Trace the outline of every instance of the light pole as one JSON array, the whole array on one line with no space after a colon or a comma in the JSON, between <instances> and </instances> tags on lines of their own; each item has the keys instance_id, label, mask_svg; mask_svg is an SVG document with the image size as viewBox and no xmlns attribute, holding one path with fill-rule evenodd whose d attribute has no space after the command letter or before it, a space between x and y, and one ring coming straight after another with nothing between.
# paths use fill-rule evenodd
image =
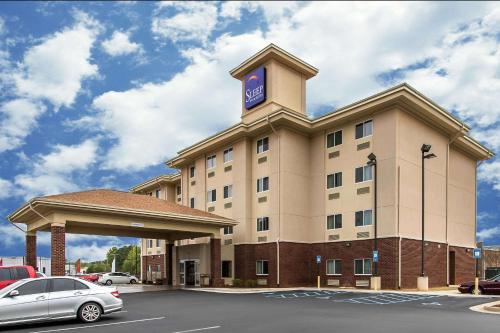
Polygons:
<instances>
[{"instance_id":1,"label":"light pole","mask_svg":"<svg viewBox=\"0 0 500 333\"><path fill-rule=\"evenodd\" d=\"M422 206L421 204L422 209L421 213L422 223L422 228L421 251L421 276L423 277L425 276L424 263L424 249L425 243L424 245L425 233L425 191L424 193L425 187L424 168L424 164L425 160L437 157L434 153L429 153L431 146L430 144L423 144L421 148L422 158Z\"/></svg>"},{"instance_id":2,"label":"light pole","mask_svg":"<svg viewBox=\"0 0 500 333\"><path fill-rule=\"evenodd\" d=\"M377 163L376 156L374 153L370 153L368 156L369 161L367 163L368 166L373 166L374 170L373 169L374 175L374 206L373 210L374 224L374 252L377 251L377 259L374 263L374 276L378 276L378 246L377 223Z\"/></svg>"}]
</instances>

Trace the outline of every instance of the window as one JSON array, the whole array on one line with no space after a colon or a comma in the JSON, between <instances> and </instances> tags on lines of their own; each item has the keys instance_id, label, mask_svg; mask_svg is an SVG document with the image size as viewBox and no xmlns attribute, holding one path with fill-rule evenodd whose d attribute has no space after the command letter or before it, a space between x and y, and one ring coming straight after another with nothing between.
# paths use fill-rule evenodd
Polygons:
<instances>
[{"instance_id":1,"label":"window","mask_svg":"<svg viewBox=\"0 0 500 333\"><path fill-rule=\"evenodd\" d=\"M366 181L372 180L372 173L373 167L368 165L366 166L359 167L355 169L355 183L358 183Z\"/></svg>"},{"instance_id":2,"label":"window","mask_svg":"<svg viewBox=\"0 0 500 333\"><path fill-rule=\"evenodd\" d=\"M335 132L327 134L327 148L329 148L343 144L342 143L342 130L340 130Z\"/></svg>"},{"instance_id":3,"label":"window","mask_svg":"<svg viewBox=\"0 0 500 333\"><path fill-rule=\"evenodd\" d=\"M233 234L233 226L225 226L223 229L224 236L225 235L229 235Z\"/></svg>"},{"instance_id":4,"label":"window","mask_svg":"<svg viewBox=\"0 0 500 333\"><path fill-rule=\"evenodd\" d=\"M327 175L327 189L338 187L342 186L342 172L338 172L336 173Z\"/></svg>"},{"instance_id":5,"label":"window","mask_svg":"<svg viewBox=\"0 0 500 333\"><path fill-rule=\"evenodd\" d=\"M190 198L190 208L195 208L195 198L193 197L194 198Z\"/></svg>"},{"instance_id":6,"label":"window","mask_svg":"<svg viewBox=\"0 0 500 333\"><path fill-rule=\"evenodd\" d=\"M372 210L365 210L363 211L356 211L355 214L355 226L359 227L360 226L365 226L372 225Z\"/></svg>"},{"instance_id":7,"label":"window","mask_svg":"<svg viewBox=\"0 0 500 333\"><path fill-rule=\"evenodd\" d=\"M268 261L266 260L259 260L257 261L256 262L256 274L259 275L268 275Z\"/></svg>"},{"instance_id":8,"label":"window","mask_svg":"<svg viewBox=\"0 0 500 333\"><path fill-rule=\"evenodd\" d=\"M0 281L5 281L13 279L11 277L10 269L6 268L0 268Z\"/></svg>"},{"instance_id":9,"label":"window","mask_svg":"<svg viewBox=\"0 0 500 333\"><path fill-rule=\"evenodd\" d=\"M327 260L326 263L326 274L329 275L341 275L342 273L342 264L341 260L335 259L333 260Z\"/></svg>"},{"instance_id":10,"label":"window","mask_svg":"<svg viewBox=\"0 0 500 333\"><path fill-rule=\"evenodd\" d=\"M160 198L161 191L160 190L156 190L155 192L155 196L156 198Z\"/></svg>"},{"instance_id":11,"label":"window","mask_svg":"<svg viewBox=\"0 0 500 333\"><path fill-rule=\"evenodd\" d=\"M52 279L51 282L52 280L51 292L57 292L74 290L75 287L74 280L70 279L66 279L60 278L58 279Z\"/></svg>"},{"instance_id":12,"label":"window","mask_svg":"<svg viewBox=\"0 0 500 333\"><path fill-rule=\"evenodd\" d=\"M148 248L152 248L153 246L153 240L152 239L148 239L147 242L147 246Z\"/></svg>"},{"instance_id":13,"label":"window","mask_svg":"<svg viewBox=\"0 0 500 333\"><path fill-rule=\"evenodd\" d=\"M158 238L156 241L156 247L160 247L160 241Z\"/></svg>"},{"instance_id":14,"label":"window","mask_svg":"<svg viewBox=\"0 0 500 333\"><path fill-rule=\"evenodd\" d=\"M224 186L224 191L223 195L224 199L231 198L232 198L232 185L228 185Z\"/></svg>"},{"instance_id":15,"label":"window","mask_svg":"<svg viewBox=\"0 0 500 333\"><path fill-rule=\"evenodd\" d=\"M334 214L336 215L331 215L327 216L327 229L338 229L342 228L342 214Z\"/></svg>"},{"instance_id":16,"label":"window","mask_svg":"<svg viewBox=\"0 0 500 333\"><path fill-rule=\"evenodd\" d=\"M181 195L182 192L181 187L182 186L177 186L176 189L176 193L177 195Z\"/></svg>"},{"instance_id":17,"label":"window","mask_svg":"<svg viewBox=\"0 0 500 333\"><path fill-rule=\"evenodd\" d=\"M83 283L79 281L74 281L75 284L74 287L75 290L80 290L91 289L88 286Z\"/></svg>"},{"instance_id":18,"label":"window","mask_svg":"<svg viewBox=\"0 0 500 333\"><path fill-rule=\"evenodd\" d=\"M260 192L268 191L269 189L269 177L265 177L257 179L257 190L258 194Z\"/></svg>"},{"instance_id":19,"label":"window","mask_svg":"<svg viewBox=\"0 0 500 333\"><path fill-rule=\"evenodd\" d=\"M269 138L267 137L260 139L257 142L257 153L262 153L269 150Z\"/></svg>"},{"instance_id":20,"label":"window","mask_svg":"<svg viewBox=\"0 0 500 333\"><path fill-rule=\"evenodd\" d=\"M223 156L223 162L225 163L229 162L233 160L233 148L229 148L225 150L224 149Z\"/></svg>"},{"instance_id":21,"label":"window","mask_svg":"<svg viewBox=\"0 0 500 333\"><path fill-rule=\"evenodd\" d=\"M212 156L207 157L207 169L210 169L215 167L216 165L216 155L212 155Z\"/></svg>"},{"instance_id":22,"label":"window","mask_svg":"<svg viewBox=\"0 0 500 333\"><path fill-rule=\"evenodd\" d=\"M230 261L222 261L222 278L231 278L232 276L232 262Z\"/></svg>"},{"instance_id":23,"label":"window","mask_svg":"<svg viewBox=\"0 0 500 333\"><path fill-rule=\"evenodd\" d=\"M372 120L369 120L362 123L357 124L355 128L355 138L357 139L372 135L373 129L373 124Z\"/></svg>"},{"instance_id":24,"label":"window","mask_svg":"<svg viewBox=\"0 0 500 333\"><path fill-rule=\"evenodd\" d=\"M151 272L152 270L152 265L148 265L148 272Z\"/></svg>"},{"instance_id":25,"label":"window","mask_svg":"<svg viewBox=\"0 0 500 333\"><path fill-rule=\"evenodd\" d=\"M210 202L215 202L216 200L216 191L214 188L213 190L209 190L207 193L207 201Z\"/></svg>"},{"instance_id":26,"label":"window","mask_svg":"<svg viewBox=\"0 0 500 333\"><path fill-rule=\"evenodd\" d=\"M355 269L355 275L370 275L371 273L371 260L370 258L366 258L364 259L355 259L354 263Z\"/></svg>"},{"instance_id":27,"label":"window","mask_svg":"<svg viewBox=\"0 0 500 333\"><path fill-rule=\"evenodd\" d=\"M16 275L16 279L19 280L23 279L30 278L30 276L26 268L21 267L17 267L16 269L15 267Z\"/></svg>"},{"instance_id":28,"label":"window","mask_svg":"<svg viewBox=\"0 0 500 333\"><path fill-rule=\"evenodd\" d=\"M190 178L194 178L195 176L195 166L191 166L190 168L189 175L190 173Z\"/></svg>"},{"instance_id":29,"label":"window","mask_svg":"<svg viewBox=\"0 0 500 333\"><path fill-rule=\"evenodd\" d=\"M257 231L265 231L269 230L269 218L267 217L260 217L258 218L257 219Z\"/></svg>"},{"instance_id":30,"label":"window","mask_svg":"<svg viewBox=\"0 0 500 333\"><path fill-rule=\"evenodd\" d=\"M45 280L39 280L26 283L16 289L17 290L18 290L20 296L31 295L35 294L46 293L47 291L47 280L43 279Z\"/></svg>"},{"instance_id":31,"label":"window","mask_svg":"<svg viewBox=\"0 0 500 333\"><path fill-rule=\"evenodd\" d=\"M156 271L159 272L161 272L161 265L157 265L156 267Z\"/></svg>"}]
</instances>

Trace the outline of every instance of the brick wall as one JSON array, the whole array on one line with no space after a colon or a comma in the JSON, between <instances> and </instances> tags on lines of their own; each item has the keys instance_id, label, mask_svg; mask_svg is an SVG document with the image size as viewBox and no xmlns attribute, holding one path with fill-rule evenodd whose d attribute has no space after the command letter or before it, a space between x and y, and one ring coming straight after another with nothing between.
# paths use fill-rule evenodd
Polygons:
<instances>
[{"instance_id":1,"label":"brick wall","mask_svg":"<svg viewBox=\"0 0 500 333\"><path fill-rule=\"evenodd\" d=\"M26 235L26 265L33 266L36 270L37 266L37 260L36 255L37 257L36 248L36 236L34 235Z\"/></svg>"},{"instance_id":2,"label":"brick wall","mask_svg":"<svg viewBox=\"0 0 500 333\"><path fill-rule=\"evenodd\" d=\"M425 266L424 270L429 279L429 287L438 287L447 285L447 245L442 243L425 242L426 245L424 249ZM421 240L402 239L401 248L401 259L402 263L401 282L402 288L417 288L417 279L421 272Z\"/></svg>"},{"instance_id":3,"label":"brick wall","mask_svg":"<svg viewBox=\"0 0 500 333\"><path fill-rule=\"evenodd\" d=\"M152 267L152 272L157 272L157 268L159 264L162 278L163 280L163 284L167 284L166 274L165 259L165 255L161 254L159 255L150 255L142 256L142 262L143 282L153 282L147 280L148 272L148 266L151 265Z\"/></svg>"},{"instance_id":4,"label":"brick wall","mask_svg":"<svg viewBox=\"0 0 500 333\"><path fill-rule=\"evenodd\" d=\"M65 227L61 226L51 226L51 276L65 276Z\"/></svg>"},{"instance_id":5,"label":"brick wall","mask_svg":"<svg viewBox=\"0 0 500 333\"><path fill-rule=\"evenodd\" d=\"M272 287L276 287L276 276L277 272L276 267L277 260L276 251L276 243L264 243L262 244L242 244L234 246L235 270L235 278L237 279L248 280L267 279L267 286ZM268 260L269 273L268 276L256 276L256 260Z\"/></svg>"},{"instance_id":6,"label":"brick wall","mask_svg":"<svg viewBox=\"0 0 500 333\"><path fill-rule=\"evenodd\" d=\"M221 239L211 238L210 241L210 283L212 287L224 287L224 281L221 276L222 272L221 271Z\"/></svg>"},{"instance_id":7,"label":"brick wall","mask_svg":"<svg viewBox=\"0 0 500 333\"><path fill-rule=\"evenodd\" d=\"M449 249L450 252L455 252L455 284L459 284L470 281L473 281L475 277L475 260L473 257L472 249L467 248L450 246Z\"/></svg>"}]
</instances>

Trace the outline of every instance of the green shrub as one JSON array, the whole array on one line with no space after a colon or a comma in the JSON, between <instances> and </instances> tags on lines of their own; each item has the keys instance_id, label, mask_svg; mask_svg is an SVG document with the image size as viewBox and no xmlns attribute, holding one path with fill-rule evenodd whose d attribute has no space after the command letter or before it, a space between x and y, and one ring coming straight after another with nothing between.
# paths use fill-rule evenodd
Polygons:
<instances>
[{"instance_id":1,"label":"green shrub","mask_svg":"<svg viewBox=\"0 0 500 333\"><path fill-rule=\"evenodd\" d=\"M243 287L243 280L239 279L233 279L233 287Z\"/></svg>"},{"instance_id":2,"label":"green shrub","mask_svg":"<svg viewBox=\"0 0 500 333\"><path fill-rule=\"evenodd\" d=\"M245 280L245 284L244 282L245 287L249 288L253 288L257 286L257 282L254 280Z\"/></svg>"}]
</instances>

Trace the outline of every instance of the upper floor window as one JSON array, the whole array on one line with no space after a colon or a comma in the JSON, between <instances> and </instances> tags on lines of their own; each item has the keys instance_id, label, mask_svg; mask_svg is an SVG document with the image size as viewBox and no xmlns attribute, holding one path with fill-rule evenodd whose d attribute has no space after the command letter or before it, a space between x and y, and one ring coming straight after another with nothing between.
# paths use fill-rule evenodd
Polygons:
<instances>
[{"instance_id":1,"label":"upper floor window","mask_svg":"<svg viewBox=\"0 0 500 333\"><path fill-rule=\"evenodd\" d=\"M269 138L267 137L260 139L257 142L257 153L261 153L269 150Z\"/></svg>"},{"instance_id":2,"label":"upper floor window","mask_svg":"<svg viewBox=\"0 0 500 333\"><path fill-rule=\"evenodd\" d=\"M336 173L327 175L327 189L338 187L342 186L342 172L338 172Z\"/></svg>"},{"instance_id":3,"label":"upper floor window","mask_svg":"<svg viewBox=\"0 0 500 333\"><path fill-rule=\"evenodd\" d=\"M327 229L338 229L342 228L342 214L334 214L336 215L331 215L327 216Z\"/></svg>"},{"instance_id":4,"label":"upper floor window","mask_svg":"<svg viewBox=\"0 0 500 333\"><path fill-rule=\"evenodd\" d=\"M152 239L148 239L147 242L147 248L152 248L153 246L153 241Z\"/></svg>"},{"instance_id":5,"label":"upper floor window","mask_svg":"<svg viewBox=\"0 0 500 333\"><path fill-rule=\"evenodd\" d=\"M155 196L156 198L160 198L161 190L159 190L159 189L155 191Z\"/></svg>"},{"instance_id":6,"label":"upper floor window","mask_svg":"<svg viewBox=\"0 0 500 333\"><path fill-rule=\"evenodd\" d=\"M193 197L191 198L190 199L190 208L195 208L195 198Z\"/></svg>"},{"instance_id":7,"label":"upper floor window","mask_svg":"<svg viewBox=\"0 0 500 333\"><path fill-rule=\"evenodd\" d=\"M265 231L269 230L269 218L267 217L260 217L258 218L257 219L257 231Z\"/></svg>"},{"instance_id":8,"label":"upper floor window","mask_svg":"<svg viewBox=\"0 0 500 333\"><path fill-rule=\"evenodd\" d=\"M357 183L372 180L373 175L372 174L373 167L368 165L366 166L359 167L355 169L355 182Z\"/></svg>"},{"instance_id":9,"label":"upper floor window","mask_svg":"<svg viewBox=\"0 0 500 333\"><path fill-rule=\"evenodd\" d=\"M229 162L233 160L233 149L232 147L225 150L224 149L223 156L223 162L225 163Z\"/></svg>"},{"instance_id":10,"label":"upper floor window","mask_svg":"<svg viewBox=\"0 0 500 333\"><path fill-rule=\"evenodd\" d=\"M207 202L215 202L216 200L216 190L215 189L207 191Z\"/></svg>"},{"instance_id":11,"label":"upper floor window","mask_svg":"<svg viewBox=\"0 0 500 333\"><path fill-rule=\"evenodd\" d=\"M232 185L228 185L224 186L224 191L223 195L224 199L231 198L232 198Z\"/></svg>"},{"instance_id":12,"label":"upper floor window","mask_svg":"<svg viewBox=\"0 0 500 333\"><path fill-rule=\"evenodd\" d=\"M372 225L372 210L365 210L363 211L356 211L355 214L355 227L364 226Z\"/></svg>"},{"instance_id":13,"label":"upper floor window","mask_svg":"<svg viewBox=\"0 0 500 333\"><path fill-rule=\"evenodd\" d=\"M176 189L176 194L179 195L180 195L182 191L181 190L181 186L177 186Z\"/></svg>"},{"instance_id":14,"label":"upper floor window","mask_svg":"<svg viewBox=\"0 0 500 333\"><path fill-rule=\"evenodd\" d=\"M342 144L342 130L340 130L335 132L327 134L327 148L330 148Z\"/></svg>"},{"instance_id":15,"label":"upper floor window","mask_svg":"<svg viewBox=\"0 0 500 333\"><path fill-rule=\"evenodd\" d=\"M189 170L190 179L191 178L195 177L195 166L191 166Z\"/></svg>"},{"instance_id":16,"label":"upper floor window","mask_svg":"<svg viewBox=\"0 0 500 333\"><path fill-rule=\"evenodd\" d=\"M160 241L158 238L156 241L156 247L160 247Z\"/></svg>"},{"instance_id":17,"label":"upper floor window","mask_svg":"<svg viewBox=\"0 0 500 333\"><path fill-rule=\"evenodd\" d=\"M226 226L222 229L224 230L224 235L228 235L233 234L233 226Z\"/></svg>"},{"instance_id":18,"label":"upper floor window","mask_svg":"<svg viewBox=\"0 0 500 333\"><path fill-rule=\"evenodd\" d=\"M369 120L362 123L357 124L355 127L355 138L357 139L372 135L373 131L373 121L371 120Z\"/></svg>"},{"instance_id":19,"label":"upper floor window","mask_svg":"<svg viewBox=\"0 0 500 333\"><path fill-rule=\"evenodd\" d=\"M363 258L365 259L355 259L354 264L355 268L354 270L355 275L370 275L371 273L371 259L367 258Z\"/></svg>"},{"instance_id":20,"label":"upper floor window","mask_svg":"<svg viewBox=\"0 0 500 333\"><path fill-rule=\"evenodd\" d=\"M257 192L261 192L268 191L269 189L269 177L265 177L257 179Z\"/></svg>"},{"instance_id":21,"label":"upper floor window","mask_svg":"<svg viewBox=\"0 0 500 333\"><path fill-rule=\"evenodd\" d=\"M331 260L327 260L326 263L326 274L329 275L341 275L342 273L342 264L341 260L335 259Z\"/></svg>"},{"instance_id":22,"label":"upper floor window","mask_svg":"<svg viewBox=\"0 0 500 333\"><path fill-rule=\"evenodd\" d=\"M207 157L207 169L214 168L216 165L216 155L212 155L212 156Z\"/></svg>"}]
</instances>

